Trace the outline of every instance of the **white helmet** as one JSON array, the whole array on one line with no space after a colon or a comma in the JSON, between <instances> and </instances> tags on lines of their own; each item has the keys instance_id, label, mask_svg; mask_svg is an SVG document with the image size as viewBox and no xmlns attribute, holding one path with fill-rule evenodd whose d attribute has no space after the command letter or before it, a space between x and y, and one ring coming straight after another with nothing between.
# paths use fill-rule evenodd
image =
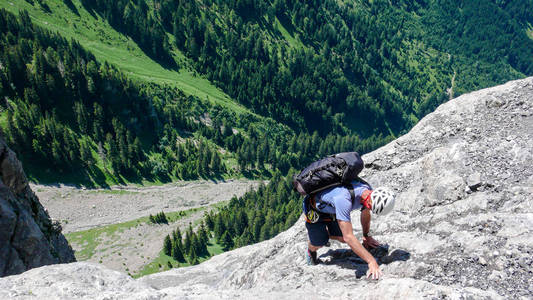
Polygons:
<instances>
[{"instance_id":1,"label":"white helmet","mask_svg":"<svg viewBox=\"0 0 533 300\"><path fill-rule=\"evenodd\" d=\"M372 207L372 213L379 215L383 215L387 214L392 211L395 203L395 196L393 192L386 188L380 187L376 189L371 193Z\"/></svg>"}]
</instances>

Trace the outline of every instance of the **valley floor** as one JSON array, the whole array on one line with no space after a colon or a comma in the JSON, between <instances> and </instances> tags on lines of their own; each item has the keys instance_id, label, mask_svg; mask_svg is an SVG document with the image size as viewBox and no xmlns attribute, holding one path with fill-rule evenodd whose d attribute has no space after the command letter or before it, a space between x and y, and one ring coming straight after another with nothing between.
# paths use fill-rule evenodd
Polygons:
<instances>
[{"instance_id":1,"label":"valley floor","mask_svg":"<svg viewBox=\"0 0 533 300\"><path fill-rule=\"evenodd\" d=\"M208 205L223 201L230 200L233 195L240 196L252 187L257 185L259 181L243 180L209 181L198 181L176 182L158 186L141 187L135 186L118 186L107 189L86 189L62 185L55 186L47 185L31 184L31 188L38 196L42 204L48 211L52 219L60 221L65 234L128 221L147 216L151 214L154 215L162 211L171 212L189 209Z\"/></svg>"},{"instance_id":2,"label":"valley floor","mask_svg":"<svg viewBox=\"0 0 533 300\"><path fill-rule=\"evenodd\" d=\"M165 237L178 227L183 231L191 224L196 225L203 216L204 212L214 208L222 202L228 201L234 196L241 196L248 190L258 185L259 181L243 180L209 181L178 182L157 186L142 187L134 186L119 186L108 189L81 189L76 187L61 185L56 186L33 184L31 186L52 218L61 222L65 236L73 248L78 261L88 261L102 264L112 269L138 276L159 271L168 267L161 258L162 243ZM162 211L166 213L169 224L153 224L148 221L148 215L155 215Z\"/></svg>"}]
</instances>

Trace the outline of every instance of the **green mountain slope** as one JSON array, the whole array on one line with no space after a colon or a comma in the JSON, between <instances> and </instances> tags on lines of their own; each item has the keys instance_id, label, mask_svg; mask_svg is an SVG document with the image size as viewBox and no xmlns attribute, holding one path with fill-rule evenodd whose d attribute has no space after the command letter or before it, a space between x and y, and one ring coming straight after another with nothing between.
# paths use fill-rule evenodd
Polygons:
<instances>
[{"instance_id":1,"label":"green mountain slope","mask_svg":"<svg viewBox=\"0 0 533 300\"><path fill-rule=\"evenodd\" d=\"M17 17L1 9L0 14L0 48L1 52L0 91L2 96L3 122L2 126L7 139L27 166L29 176L34 180L49 182L62 182L104 185L115 183L185 179L243 176L269 176L270 172L277 169L286 173L290 167L296 167L320 155L357 148L366 151L385 141L379 137L362 141L355 137L334 135L322 139L317 135L296 134L286 126L244 111L236 112L223 105L214 105L210 101L187 95L171 86L131 80L113 65L99 63L94 56L75 41L69 41L34 24L25 10Z\"/></svg>"},{"instance_id":2,"label":"green mountain slope","mask_svg":"<svg viewBox=\"0 0 533 300\"><path fill-rule=\"evenodd\" d=\"M410 128L415 120L449 97L447 93L455 73L455 94L530 74L532 62L529 53L532 45L519 25L519 20L493 3L479 6L474 4L457 5L450 1L443 6L434 1L411 2L407 1L272 1L238 1L200 1L194 2L158 1L159 6L154 6L154 14L159 15L163 27L173 31L177 47L195 62L195 66L211 80L240 102L262 114L270 116L300 130L317 130L323 134L330 132L367 134L392 132L396 134ZM303 47L295 47L274 27L279 22L303 43ZM472 28L481 26L485 28L472 36L448 28L456 20L462 25ZM448 45L449 40L457 41L458 45L471 45L465 48ZM444 14L446 10L460 10L462 15ZM501 40L515 45L511 50ZM508 31L492 30L503 26ZM491 40L498 40L495 44L485 43ZM516 1L512 6L521 7ZM432 19L441 15L437 22Z\"/></svg>"},{"instance_id":3,"label":"green mountain slope","mask_svg":"<svg viewBox=\"0 0 533 300\"><path fill-rule=\"evenodd\" d=\"M195 1L97 0L1 1L0 6L16 14L23 8L28 11L19 24L2 28L2 94L4 101L0 121L14 147L33 168L29 173L36 180L112 183L132 181L221 176L267 176L276 169L284 173L328 153L348 150L369 151L411 128L418 119L452 96L533 73L533 41L527 36L532 24L530 0L456 4L452 1L309 1L199 0ZM225 168L210 170L219 158ZM57 34L42 33L41 27ZM26 28L16 33L16 26Z\"/></svg>"},{"instance_id":4,"label":"green mountain slope","mask_svg":"<svg viewBox=\"0 0 533 300\"><path fill-rule=\"evenodd\" d=\"M245 111L246 109L232 101L224 92L212 85L209 81L202 77L190 67L187 59L177 49L173 49L172 55L176 62L176 68L167 68L149 57L137 44L132 38L113 29L105 19L99 15L86 10L79 1L61 1L41 1L44 5L40 5L38 1L1 1L0 6L13 13L18 14L20 10L27 10L32 20L36 24L59 34L68 39L74 39L93 53L96 59L102 63L106 61L118 67L132 79L138 79L144 81L170 85L178 88L187 94L196 96L203 99L209 99L218 104L226 106L237 112Z\"/></svg>"},{"instance_id":5,"label":"green mountain slope","mask_svg":"<svg viewBox=\"0 0 533 300\"><path fill-rule=\"evenodd\" d=\"M511 79L533 74L533 44L527 36L528 25L533 15L533 0L524 1L475 1L471 2L441 1L419 1L420 5L415 8L416 14L421 16L421 24L423 28L424 38L433 47L449 53L453 56L453 67L457 74L455 81L455 94L457 95L491 85L499 84Z\"/></svg>"}]
</instances>

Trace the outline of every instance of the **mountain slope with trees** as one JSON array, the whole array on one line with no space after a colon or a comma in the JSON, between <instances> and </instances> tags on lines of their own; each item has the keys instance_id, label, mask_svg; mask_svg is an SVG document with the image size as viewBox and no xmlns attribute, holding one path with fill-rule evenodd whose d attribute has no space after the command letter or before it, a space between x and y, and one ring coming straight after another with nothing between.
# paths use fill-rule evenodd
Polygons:
<instances>
[{"instance_id":1,"label":"mountain slope with trees","mask_svg":"<svg viewBox=\"0 0 533 300\"><path fill-rule=\"evenodd\" d=\"M315 134L311 136L303 134L297 135L287 127L249 113L238 114L225 108L183 93L169 86L132 81L116 68L106 63L101 64L87 51L75 41L68 41L33 24L28 14L23 11L18 18L3 10L0 16L2 39L0 45L3 55L3 66L0 75L5 115L4 133L37 179L41 170L49 170L41 177L53 176L54 180L69 181L61 176L73 173L84 177L75 180L103 185L109 182L133 181L144 178L151 180L189 179L226 175L231 176L259 170L279 169L284 172L320 154L357 148L368 151L381 140L361 140L348 136L330 135L324 139ZM225 162L236 162L236 168L226 167ZM200 121L208 115L210 122Z\"/></svg>"},{"instance_id":2,"label":"mountain slope with trees","mask_svg":"<svg viewBox=\"0 0 533 300\"><path fill-rule=\"evenodd\" d=\"M299 168L307 162L328 153L348 150L369 151L413 126L419 118L453 95L523 76L532 72L531 50L533 41L527 37L531 8L519 1L498 1L481 4L455 4L449 1L255 1L130 1L28 1L24 5L31 10L23 16L26 27L33 15L47 17L44 25L65 24L58 14L66 11L79 17L67 26L77 27L80 18L88 26L98 18L105 20L118 34L132 40L153 61L167 69L193 68L237 101L259 115L217 104L182 92L155 80L141 80L127 67L127 73L101 59L107 57L121 67L125 66L110 53L95 57L74 40L48 45L44 39L61 40L60 34L44 34L37 47L27 47L28 41L16 45L11 36L22 39L13 28L4 27L3 64L11 66L5 69L2 92L5 102L4 123L8 137L18 151L38 162L34 178L43 178L42 170L59 174L82 168L93 169L84 178L106 178L101 182L122 182L128 178L161 179L225 176L267 174L276 169L286 173L290 167ZM73 37L85 35L83 30L61 31ZM14 82L25 75L29 80Z\"/></svg>"},{"instance_id":3,"label":"mountain slope with trees","mask_svg":"<svg viewBox=\"0 0 533 300\"><path fill-rule=\"evenodd\" d=\"M260 113L265 114L301 130L367 135L390 131L397 134L410 128L416 120L447 99L447 91L456 73L455 94L499 83L532 73L531 49L533 44L527 37L519 14L527 15L524 3L514 2L501 7L494 3L476 4L456 4L449 0L443 5L436 1L395 1L393 5L388 1L230 1L163 1L153 11L160 14L163 25L174 33L177 47L195 62L198 69L235 99ZM277 24L284 24L304 46L294 45L287 41L276 28ZM481 26L483 30L472 30Z\"/></svg>"}]
</instances>

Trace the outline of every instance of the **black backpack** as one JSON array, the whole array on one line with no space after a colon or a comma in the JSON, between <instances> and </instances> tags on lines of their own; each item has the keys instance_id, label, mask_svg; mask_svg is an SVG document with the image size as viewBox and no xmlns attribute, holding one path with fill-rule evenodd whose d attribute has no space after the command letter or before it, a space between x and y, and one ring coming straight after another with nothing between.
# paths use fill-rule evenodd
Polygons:
<instances>
[{"instance_id":1,"label":"black backpack","mask_svg":"<svg viewBox=\"0 0 533 300\"><path fill-rule=\"evenodd\" d=\"M362 170L364 166L363 160L357 152L344 152L326 157L312 163L293 178L293 183L294 189L302 195L312 195L331 187L340 186L347 186L354 201L353 187L350 183L354 180L358 179L358 175Z\"/></svg>"}]
</instances>

